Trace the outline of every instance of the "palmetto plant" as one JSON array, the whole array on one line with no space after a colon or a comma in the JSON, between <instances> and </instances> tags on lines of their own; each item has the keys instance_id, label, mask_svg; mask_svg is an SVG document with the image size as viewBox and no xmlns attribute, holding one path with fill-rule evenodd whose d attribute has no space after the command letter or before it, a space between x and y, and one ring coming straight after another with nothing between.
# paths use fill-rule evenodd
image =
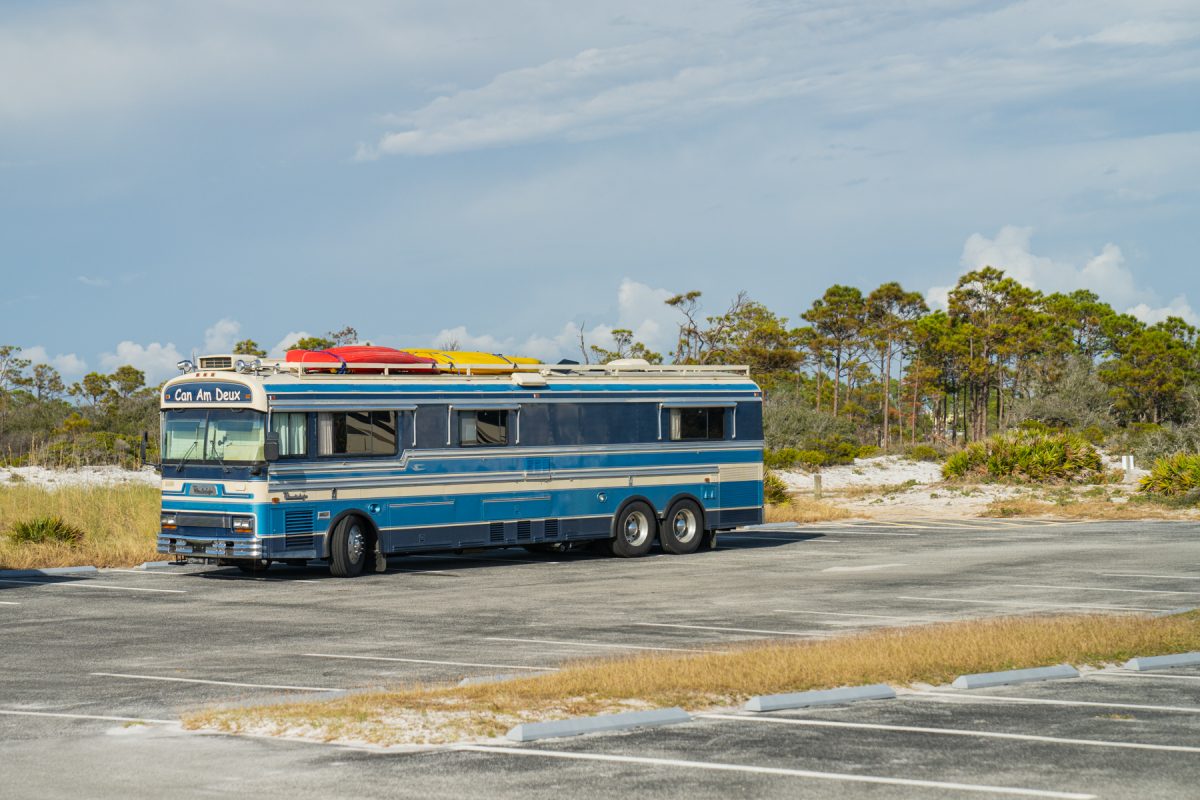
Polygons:
<instances>
[{"instance_id":1,"label":"palmetto plant","mask_svg":"<svg viewBox=\"0 0 1200 800\"><path fill-rule=\"evenodd\" d=\"M1173 455L1157 459L1153 464L1150 474L1141 479L1139 487L1142 491L1154 495L1175 497L1200 489L1200 455L1178 453Z\"/></svg>"},{"instance_id":2,"label":"palmetto plant","mask_svg":"<svg viewBox=\"0 0 1200 800\"><path fill-rule=\"evenodd\" d=\"M1015 431L994 436L984 442L976 442L949 458L943 468L943 475L948 479L964 479L973 477L978 479L999 480L1007 479L1043 483L1085 482L1099 478L1103 472L1102 458L1096 448L1081 435L1067 432Z\"/></svg>"},{"instance_id":3,"label":"palmetto plant","mask_svg":"<svg viewBox=\"0 0 1200 800\"><path fill-rule=\"evenodd\" d=\"M41 516L30 519L18 521L12 524L8 536L17 543L34 543L57 542L72 544L77 544L84 539L85 533L82 529L70 523L58 516Z\"/></svg>"}]
</instances>

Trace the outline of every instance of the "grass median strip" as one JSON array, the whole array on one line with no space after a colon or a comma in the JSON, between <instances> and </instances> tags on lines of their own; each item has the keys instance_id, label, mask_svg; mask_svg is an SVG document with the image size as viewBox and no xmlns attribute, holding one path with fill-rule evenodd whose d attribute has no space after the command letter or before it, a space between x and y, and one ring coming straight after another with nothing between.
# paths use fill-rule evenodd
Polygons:
<instances>
[{"instance_id":1,"label":"grass median strip","mask_svg":"<svg viewBox=\"0 0 1200 800\"><path fill-rule=\"evenodd\" d=\"M364 692L332 700L198 711L185 717L184 727L238 733L298 736L327 741L363 741L381 745L445 743L496 736L521 723L679 706L692 711L723 707L746 701L751 696L883 683L897 686L948 683L959 675L1070 663L1078 666L1120 663L1132 657L1200 650L1200 611L1165 617L1093 615L1002 618L879 630L818 641L769 641L693 654L655 653L568 662L556 673L467 686L418 684L389 690Z\"/></svg>"}]
</instances>

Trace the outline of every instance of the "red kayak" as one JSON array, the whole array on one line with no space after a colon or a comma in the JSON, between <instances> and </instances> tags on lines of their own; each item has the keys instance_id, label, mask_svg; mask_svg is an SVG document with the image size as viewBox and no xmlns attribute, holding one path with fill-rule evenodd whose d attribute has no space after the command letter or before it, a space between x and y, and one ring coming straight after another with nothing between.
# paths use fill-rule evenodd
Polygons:
<instances>
[{"instance_id":1,"label":"red kayak","mask_svg":"<svg viewBox=\"0 0 1200 800\"><path fill-rule=\"evenodd\" d=\"M405 351L387 347L363 345L349 345L320 350L291 350L286 353L286 361L292 363L336 365L336 369L330 371L338 374L352 372L363 374L380 373L381 369L365 369L355 368L354 364L421 365L437 365L436 359L414 355ZM436 369L413 369L414 372L436 372Z\"/></svg>"}]
</instances>

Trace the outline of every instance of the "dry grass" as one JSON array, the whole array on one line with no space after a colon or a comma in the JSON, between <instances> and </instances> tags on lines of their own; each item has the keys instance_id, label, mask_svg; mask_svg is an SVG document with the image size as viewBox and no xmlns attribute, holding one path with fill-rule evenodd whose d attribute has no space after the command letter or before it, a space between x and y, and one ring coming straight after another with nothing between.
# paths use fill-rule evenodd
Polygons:
<instances>
[{"instance_id":1,"label":"dry grass","mask_svg":"<svg viewBox=\"0 0 1200 800\"><path fill-rule=\"evenodd\" d=\"M21 569L57 566L94 565L102 567L135 565L158 557L155 548L159 523L160 491L155 486L72 487L50 490L28 486L0 486L0 569ZM44 516L58 516L85 533L79 542L16 543L9 535L12 526L18 522Z\"/></svg>"},{"instance_id":2,"label":"dry grass","mask_svg":"<svg viewBox=\"0 0 1200 800\"><path fill-rule=\"evenodd\" d=\"M1147 502L1114 503L1101 498L1082 498L1059 502L1022 498L994 500L979 516L995 518L1051 516L1063 518L1092 520L1195 519L1195 513L1188 510Z\"/></svg>"},{"instance_id":3,"label":"dry grass","mask_svg":"<svg viewBox=\"0 0 1200 800\"><path fill-rule=\"evenodd\" d=\"M834 504L809 498L793 496L790 502L784 505L766 505L765 510L765 522L782 522L811 523L838 520L862 515L853 513Z\"/></svg>"},{"instance_id":4,"label":"dry grass","mask_svg":"<svg viewBox=\"0 0 1200 800\"><path fill-rule=\"evenodd\" d=\"M711 708L745 700L747 696L883 682L899 686L917 683L943 684L960 674L1057 664L1102 665L1136 656L1200 650L1200 611L1166 617L1124 616L1077 616L1008 618L881 630L821 641L764 643L691 655L659 654L575 662L552 674L465 687L421 686L356 694L335 700L205 711L185 716L185 727L391 744L446 742L497 735L518 722L650 707Z\"/></svg>"}]
</instances>

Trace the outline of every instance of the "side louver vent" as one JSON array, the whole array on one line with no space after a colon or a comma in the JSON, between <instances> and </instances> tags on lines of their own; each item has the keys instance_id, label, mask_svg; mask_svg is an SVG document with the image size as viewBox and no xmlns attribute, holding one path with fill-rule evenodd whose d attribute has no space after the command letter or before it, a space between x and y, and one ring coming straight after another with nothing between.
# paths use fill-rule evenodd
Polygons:
<instances>
[{"instance_id":1,"label":"side louver vent","mask_svg":"<svg viewBox=\"0 0 1200 800\"><path fill-rule=\"evenodd\" d=\"M527 520L517 522L517 541L529 541L532 537L531 521Z\"/></svg>"},{"instance_id":2,"label":"side louver vent","mask_svg":"<svg viewBox=\"0 0 1200 800\"><path fill-rule=\"evenodd\" d=\"M308 550L313 548L314 535L310 534L301 534L299 535L285 535L285 548L289 550L296 549Z\"/></svg>"},{"instance_id":3,"label":"side louver vent","mask_svg":"<svg viewBox=\"0 0 1200 800\"><path fill-rule=\"evenodd\" d=\"M489 528L489 539L490 543L503 543L505 538L504 535L504 524L501 522L491 522Z\"/></svg>"},{"instance_id":4,"label":"side louver vent","mask_svg":"<svg viewBox=\"0 0 1200 800\"><path fill-rule=\"evenodd\" d=\"M314 514L313 510L299 509L290 509L285 511L284 520L284 533L288 535L313 532Z\"/></svg>"},{"instance_id":5,"label":"side louver vent","mask_svg":"<svg viewBox=\"0 0 1200 800\"><path fill-rule=\"evenodd\" d=\"M549 539L559 538L559 520L555 519L549 519L544 521L544 538Z\"/></svg>"}]
</instances>

